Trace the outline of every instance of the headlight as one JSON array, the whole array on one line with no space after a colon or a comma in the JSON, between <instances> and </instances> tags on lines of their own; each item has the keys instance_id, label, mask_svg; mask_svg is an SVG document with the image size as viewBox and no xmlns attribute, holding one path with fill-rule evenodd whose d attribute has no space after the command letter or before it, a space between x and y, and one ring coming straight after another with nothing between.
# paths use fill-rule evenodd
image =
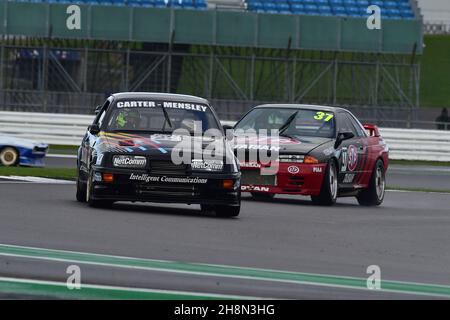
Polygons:
<instances>
[{"instance_id":1,"label":"headlight","mask_svg":"<svg viewBox=\"0 0 450 320\"><path fill-rule=\"evenodd\" d=\"M304 159L304 155L279 155L279 162L292 162L303 163Z\"/></svg>"},{"instance_id":2,"label":"headlight","mask_svg":"<svg viewBox=\"0 0 450 320\"><path fill-rule=\"evenodd\" d=\"M223 161L221 160L211 160L193 159L191 162L191 166L192 170L207 171L222 171L223 169Z\"/></svg>"},{"instance_id":3,"label":"headlight","mask_svg":"<svg viewBox=\"0 0 450 320\"><path fill-rule=\"evenodd\" d=\"M113 166L115 167L130 168L145 168L147 163L147 161L146 157L142 156L117 155L113 157Z\"/></svg>"}]
</instances>

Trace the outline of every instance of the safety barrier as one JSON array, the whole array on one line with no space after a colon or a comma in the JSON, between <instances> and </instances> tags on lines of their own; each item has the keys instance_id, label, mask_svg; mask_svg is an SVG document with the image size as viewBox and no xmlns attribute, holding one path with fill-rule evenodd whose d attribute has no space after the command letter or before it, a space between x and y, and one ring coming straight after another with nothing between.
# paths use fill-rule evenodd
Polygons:
<instances>
[{"instance_id":1,"label":"safety barrier","mask_svg":"<svg viewBox=\"0 0 450 320\"><path fill-rule=\"evenodd\" d=\"M14 112L0 112L0 134L6 134L15 136L58 145L79 145L88 125L92 122L93 116L66 114L32 113ZM412 160L435 161L450 161L450 131L380 128L380 132L386 141L390 149L390 159ZM223 124L233 125L234 121L222 121Z\"/></svg>"}]
</instances>

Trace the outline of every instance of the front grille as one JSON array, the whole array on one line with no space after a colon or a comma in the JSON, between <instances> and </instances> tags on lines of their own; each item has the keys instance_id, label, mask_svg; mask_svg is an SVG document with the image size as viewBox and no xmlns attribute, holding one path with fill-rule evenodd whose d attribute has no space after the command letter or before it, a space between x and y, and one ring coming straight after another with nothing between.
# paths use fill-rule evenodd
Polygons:
<instances>
[{"instance_id":1,"label":"front grille","mask_svg":"<svg viewBox=\"0 0 450 320\"><path fill-rule=\"evenodd\" d=\"M150 169L151 173L158 174L172 174L185 175L186 173L187 167L184 163L179 165L175 164L170 161L151 161L150 165Z\"/></svg>"},{"instance_id":2,"label":"front grille","mask_svg":"<svg viewBox=\"0 0 450 320\"><path fill-rule=\"evenodd\" d=\"M260 170L242 170L241 183L241 184L246 185L260 185L275 186L276 184L276 175L262 175L260 174Z\"/></svg>"},{"instance_id":3,"label":"front grille","mask_svg":"<svg viewBox=\"0 0 450 320\"><path fill-rule=\"evenodd\" d=\"M292 176L294 177L289 177L289 182L287 182L291 185L302 186L304 183L304 177L300 176Z\"/></svg>"},{"instance_id":4,"label":"front grille","mask_svg":"<svg viewBox=\"0 0 450 320\"><path fill-rule=\"evenodd\" d=\"M159 196L157 195L166 196L178 196L176 197L184 196L189 197L196 196L200 196L200 191L198 186L192 185L184 185L176 184L178 185L157 184L152 185L137 185L137 192L140 194L148 194L154 196Z\"/></svg>"}]
</instances>

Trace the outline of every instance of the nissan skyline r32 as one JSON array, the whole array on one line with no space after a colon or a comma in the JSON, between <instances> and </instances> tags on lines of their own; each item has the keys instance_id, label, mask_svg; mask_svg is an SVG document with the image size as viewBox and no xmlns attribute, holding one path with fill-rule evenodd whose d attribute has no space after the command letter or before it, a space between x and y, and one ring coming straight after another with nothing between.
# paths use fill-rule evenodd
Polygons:
<instances>
[{"instance_id":1,"label":"nissan skyline r32","mask_svg":"<svg viewBox=\"0 0 450 320\"><path fill-rule=\"evenodd\" d=\"M380 205L383 201L385 192L385 176L388 166L388 148L375 125L367 124L363 126L352 113L342 108L305 105L280 105L259 105L247 113L234 127L235 153L241 149L247 158L240 160L242 191L250 192L255 199L270 199L276 194L309 195L315 204L324 205L333 205L338 197L355 196L361 205L370 206ZM250 150L267 148L268 141L272 142L278 153L278 167L275 174L262 174L263 170L268 171L267 164L263 164L258 157L253 161L249 161L248 156ZM260 135L247 139L243 145L240 141L248 131L271 130L278 130L278 136L269 136L268 132L263 143Z\"/></svg>"},{"instance_id":2,"label":"nissan skyline r32","mask_svg":"<svg viewBox=\"0 0 450 320\"><path fill-rule=\"evenodd\" d=\"M200 204L203 211L214 212L219 216L238 216L240 209L240 177L239 166L231 148L225 140L220 122L207 100L191 96L171 94L145 93L118 93L110 96L102 106L96 108L96 118L85 134L78 152L77 201L86 202L91 206L108 206L116 201L181 203ZM205 149L213 140L223 142L224 152L217 158L203 157ZM173 161L172 152L191 153L187 161ZM200 148L177 149L182 141L196 144ZM215 130L220 134L214 138L204 133Z\"/></svg>"}]
</instances>

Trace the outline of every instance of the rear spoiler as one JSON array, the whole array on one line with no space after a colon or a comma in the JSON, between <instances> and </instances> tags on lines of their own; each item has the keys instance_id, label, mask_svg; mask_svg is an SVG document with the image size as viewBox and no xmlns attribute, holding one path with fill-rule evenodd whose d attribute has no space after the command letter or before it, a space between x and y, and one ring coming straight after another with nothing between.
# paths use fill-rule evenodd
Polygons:
<instances>
[{"instance_id":1,"label":"rear spoiler","mask_svg":"<svg viewBox=\"0 0 450 320\"><path fill-rule=\"evenodd\" d=\"M371 124L364 124L363 126L365 130L369 133L369 136L374 137L380 137L381 135L379 131L379 129L377 125Z\"/></svg>"}]
</instances>

